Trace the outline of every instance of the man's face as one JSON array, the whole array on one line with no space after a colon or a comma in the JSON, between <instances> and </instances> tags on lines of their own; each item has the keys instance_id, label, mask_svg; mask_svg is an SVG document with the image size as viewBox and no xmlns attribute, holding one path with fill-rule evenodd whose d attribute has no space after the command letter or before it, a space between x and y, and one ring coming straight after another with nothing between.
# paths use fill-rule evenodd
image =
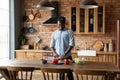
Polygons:
<instances>
[{"instance_id":1,"label":"man's face","mask_svg":"<svg viewBox=\"0 0 120 80\"><path fill-rule=\"evenodd\" d=\"M59 30L63 30L65 27L65 23L63 23L59 21L57 22Z\"/></svg>"}]
</instances>

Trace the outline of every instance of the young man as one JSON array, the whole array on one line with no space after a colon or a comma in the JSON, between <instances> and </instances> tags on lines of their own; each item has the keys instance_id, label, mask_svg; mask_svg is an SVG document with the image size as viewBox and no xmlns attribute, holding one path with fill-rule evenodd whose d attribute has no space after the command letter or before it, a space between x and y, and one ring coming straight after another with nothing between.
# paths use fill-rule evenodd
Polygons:
<instances>
[{"instance_id":1,"label":"young man","mask_svg":"<svg viewBox=\"0 0 120 80\"><path fill-rule=\"evenodd\" d=\"M73 32L69 29L66 28L65 25L66 22L65 17L59 17L58 20L58 24L57 22L58 26L58 29L54 32L53 33L51 39L51 41L50 46L53 52L53 56L57 57L62 60L65 59L71 59L72 61L71 50L75 45L74 41L74 37ZM73 77L72 72L68 74L68 76L69 80L73 80ZM60 80L64 80L64 74L60 74Z\"/></svg>"}]
</instances>

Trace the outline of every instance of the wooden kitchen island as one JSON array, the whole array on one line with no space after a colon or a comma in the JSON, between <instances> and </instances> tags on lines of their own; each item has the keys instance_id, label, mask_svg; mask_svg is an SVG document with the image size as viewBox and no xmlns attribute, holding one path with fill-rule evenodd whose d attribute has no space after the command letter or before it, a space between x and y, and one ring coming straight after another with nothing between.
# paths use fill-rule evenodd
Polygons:
<instances>
[{"instance_id":1,"label":"wooden kitchen island","mask_svg":"<svg viewBox=\"0 0 120 80\"><path fill-rule=\"evenodd\" d=\"M32 50L15 50L15 58L20 59L35 59L39 60L40 59L44 56L51 56L52 52L53 51L41 50L34 50L30 49ZM116 52L107 52L99 51L101 52L97 52L97 55L93 57L88 57L90 56L85 57L85 60L87 61L91 61L106 62L112 62L116 64L117 62L116 61L117 57L116 59L117 56ZM75 57L79 57L77 55L77 51L72 51L72 56L74 60Z\"/></svg>"},{"instance_id":2,"label":"wooden kitchen island","mask_svg":"<svg viewBox=\"0 0 120 80\"><path fill-rule=\"evenodd\" d=\"M106 80L114 80L114 77L116 77L116 74L120 72L120 70L115 64L108 62L84 62L84 63L83 65L79 65L72 62L68 65L62 64L64 65L59 65L50 63L44 64L40 63L40 60L36 60L24 59L13 59L11 60L1 60L0 63L0 73L4 75L3 76L7 79L5 80L9 80L9 78L7 70L7 66L13 66L18 67L16 66L21 67L34 67L36 71L37 70L40 70L42 68L49 68L53 69L51 68L58 69L70 69L74 72L73 70L76 69L82 70L93 71L105 71L109 79ZM112 77L110 76L113 75Z\"/></svg>"}]
</instances>

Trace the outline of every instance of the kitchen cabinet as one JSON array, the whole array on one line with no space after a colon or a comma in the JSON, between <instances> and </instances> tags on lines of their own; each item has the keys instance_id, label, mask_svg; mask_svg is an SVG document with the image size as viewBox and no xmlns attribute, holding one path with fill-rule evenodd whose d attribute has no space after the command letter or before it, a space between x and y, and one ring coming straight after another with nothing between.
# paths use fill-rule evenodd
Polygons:
<instances>
[{"instance_id":1,"label":"kitchen cabinet","mask_svg":"<svg viewBox=\"0 0 120 80\"><path fill-rule=\"evenodd\" d=\"M70 27L73 31L74 33L81 34L104 34L105 32L105 5L103 4L99 4L99 7L94 9L84 9L79 7L79 5L77 6L71 6L70 9Z\"/></svg>"},{"instance_id":2,"label":"kitchen cabinet","mask_svg":"<svg viewBox=\"0 0 120 80\"><path fill-rule=\"evenodd\" d=\"M21 52L17 51L16 53L15 51L15 58L20 59L26 58L25 57L25 52Z\"/></svg>"},{"instance_id":3,"label":"kitchen cabinet","mask_svg":"<svg viewBox=\"0 0 120 80\"><path fill-rule=\"evenodd\" d=\"M91 61L104 62L111 62L115 64L118 63L116 61L117 57L117 53L115 52L105 52L101 51L96 53L96 56L77 56L77 52L75 51L72 52L72 57L75 58L75 57L84 58L86 62L87 61Z\"/></svg>"},{"instance_id":4,"label":"kitchen cabinet","mask_svg":"<svg viewBox=\"0 0 120 80\"><path fill-rule=\"evenodd\" d=\"M38 50L15 50L15 58L20 59L38 59L38 60L43 58L43 56L47 56L51 54L52 52L52 51Z\"/></svg>"},{"instance_id":5,"label":"kitchen cabinet","mask_svg":"<svg viewBox=\"0 0 120 80\"><path fill-rule=\"evenodd\" d=\"M20 59L42 59L42 54L41 53L37 54L39 53L29 52L18 52L17 50L15 58Z\"/></svg>"}]
</instances>

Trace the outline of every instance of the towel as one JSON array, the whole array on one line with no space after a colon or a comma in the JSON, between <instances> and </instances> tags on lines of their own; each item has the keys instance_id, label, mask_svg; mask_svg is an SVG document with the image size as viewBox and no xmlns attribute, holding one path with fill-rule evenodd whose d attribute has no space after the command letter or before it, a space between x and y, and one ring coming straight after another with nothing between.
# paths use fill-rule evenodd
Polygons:
<instances>
[{"instance_id":1,"label":"towel","mask_svg":"<svg viewBox=\"0 0 120 80\"><path fill-rule=\"evenodd\" d=\"M79 50L77 54L79 56L96 56L96 51L94 50Z\"/></svg>"}]
</instances>

